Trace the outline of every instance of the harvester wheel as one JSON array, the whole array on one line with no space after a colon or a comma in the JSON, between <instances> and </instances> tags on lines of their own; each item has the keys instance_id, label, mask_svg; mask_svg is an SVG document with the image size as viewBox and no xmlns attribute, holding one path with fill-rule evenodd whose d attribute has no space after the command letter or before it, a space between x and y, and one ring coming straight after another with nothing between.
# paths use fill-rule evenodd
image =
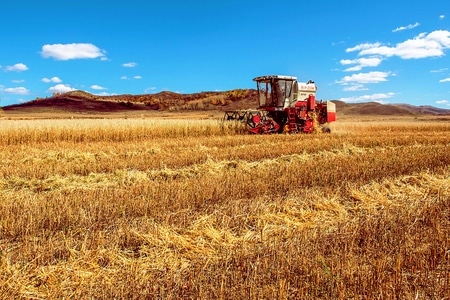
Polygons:
<instances>
[{"instance_id":1,"label":"harvester wheel","mask_svg":"<svg viewBox=\"0 0 450 300\"><path fill-rule=\"evenodd\" d=\"M331 129L329 127L325 126L323 127L322 128L322 132L325 133L331 133Z\"/></svg>"}]
</instances>

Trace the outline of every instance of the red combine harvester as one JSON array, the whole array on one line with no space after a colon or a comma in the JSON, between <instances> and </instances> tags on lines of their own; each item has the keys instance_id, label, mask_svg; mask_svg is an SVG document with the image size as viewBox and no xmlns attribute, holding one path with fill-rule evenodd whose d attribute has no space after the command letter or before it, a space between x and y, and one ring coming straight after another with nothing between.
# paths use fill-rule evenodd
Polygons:
<instances>
[{"instance_id":1,"label":"red combine harvester","mask_svg":"<svg viewBox=\"0 0 450 300\"><path fill-rule=\"evenodd\" d=\"M302 83L298 82L296 77L279 75L271 75L257 77L253 79L257 84L257 88L259 100L259 105L258 110L225 111L224 120L238 120L247 124L249 128L249 132L254 134L287 133L312 133L317 127L321 127L322 131L328 133L332 130L326 125L336 120L336 111L335 104L330 101L316 101L316 95L317 87L314 82L310 80L306 83Z\"/></svg>"}]
</instances>

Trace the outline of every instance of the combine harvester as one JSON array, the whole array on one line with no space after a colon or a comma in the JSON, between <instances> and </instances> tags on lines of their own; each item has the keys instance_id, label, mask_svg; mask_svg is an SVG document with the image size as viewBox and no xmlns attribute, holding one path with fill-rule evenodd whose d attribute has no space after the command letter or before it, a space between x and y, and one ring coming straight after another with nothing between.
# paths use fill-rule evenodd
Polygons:
<instances>
[{"instance_id":1,"label":"combine harvester","mask_svg":"<svg viewBox=\"0 0 450 300\"><path fill-rule=\"evenodd\" d=\"M316 95L317 87L314 82L310 80L306 83L302 83L298 82L296 77L279 75L271 75L257 77L253 79L257 84L257 88L259 100L259 106L257 110L249 110L225 111L224 120L235 120L243 122L249 127L249 133L258 134L285 133L313 133L319 126L323 132L330 133L331 131L327 125L336 120L336 108L334 103L330 101L316 101Z\"/></svg>"}]
</instances>

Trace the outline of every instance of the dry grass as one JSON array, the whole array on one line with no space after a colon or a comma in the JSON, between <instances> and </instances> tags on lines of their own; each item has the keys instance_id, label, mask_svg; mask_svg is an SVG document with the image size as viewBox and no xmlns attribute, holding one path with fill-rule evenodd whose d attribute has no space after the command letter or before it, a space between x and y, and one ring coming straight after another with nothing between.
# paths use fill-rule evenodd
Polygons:
<instances>
[{"instance_id":1,"label":"dry grass","mask_svg":"<svg viewBox=\"0 0 450 300\"><path fill-rule=\"evenodd\" d=\"M59 299L63 298L86 299L181 299L448 299L450 288L450 123L415 120L355 121L333 123L333 134L256 136L239 134L240 128L231 122L225 125L213 120L116 119L111 120L0 120L0 279L0 298Z\"/></svg>"}]
</instances>

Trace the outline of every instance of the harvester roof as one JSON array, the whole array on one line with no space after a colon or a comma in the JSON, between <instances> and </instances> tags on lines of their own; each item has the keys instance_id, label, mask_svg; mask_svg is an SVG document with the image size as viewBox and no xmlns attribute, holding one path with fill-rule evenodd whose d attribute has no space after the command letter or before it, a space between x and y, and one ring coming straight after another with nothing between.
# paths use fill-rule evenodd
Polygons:
<instances>
[{"instance_id":1,"label":"harvester roof","mask_svg":"<svg viewBox=\"0 0 450 300\"><path fill-rule=\"evenodd\" d=\"M292 76L278 75L264 75L266 76L262 76L256 77L252 80L258 82L269 82L273 80L273 79L284 80L289 80L293 81L297 80L297 77Z\"/></svg>"}]
</instances>

